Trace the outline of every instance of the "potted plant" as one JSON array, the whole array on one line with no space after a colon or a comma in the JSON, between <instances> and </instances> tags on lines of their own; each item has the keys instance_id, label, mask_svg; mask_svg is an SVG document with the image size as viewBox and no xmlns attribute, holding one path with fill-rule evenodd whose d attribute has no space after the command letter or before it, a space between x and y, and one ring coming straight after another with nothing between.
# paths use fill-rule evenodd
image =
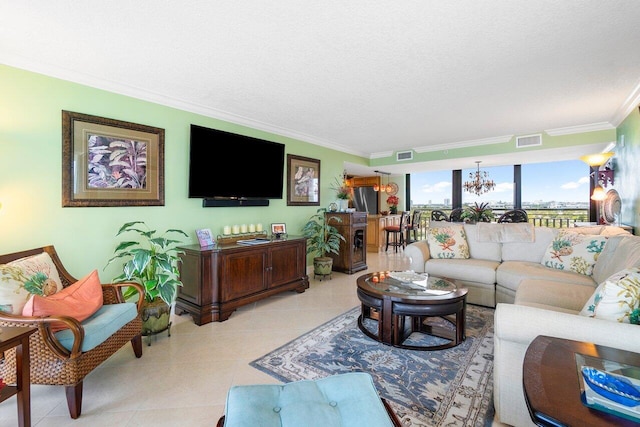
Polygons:
<instances>
[{"instance_id":1,"label":"potted plant","mask_svg":"<svg viewBox=\"0 0 640 427\"><path fill-rule=\"evenodd\" d=\"M473 206L469 206L465 209L461 215L461 219L466 222L491 222L495 217L488 203L484 203L478 204L476 201Z\"/></svg>"},{"instance_id":2,"label":"potted plant","mask_svg":"<svg viewBox=\"0 0 640 427\"><path fill-rule=\"evenodd\" d=\"M329 220L337 222L342 222L341 218L337 216L326 217L326 208L320 208L308 221L303 227L302 232L307 239L307 254L314 254L314 275L326 276L331 274L333 258L325 256L329 253L339 254L340 241L346 241L337 228L329 224Z\"/></svg>"},{"instance_id":3,"label":"potted plant","mask_svg":"<svg viewBox=\"0 0 640 427\"><path fill-rule=\"evenodd\" d=\"M345 212L348 207L348 202L351 197L351 188L347 186L344 182L340 182L340 181L336 176L335 183L331 186L336 192L336 196L338 200L339 206L339 211Z\"/></svg>"},{"instance_id":4,"label":"potted plant","mask_svg":"<svg viewBox=\"0 0 640 427\"><path fill-rule=\"evenodd\" d=\"M399 199L396 195L391 195L387 198L386 202L389 207L389 210L391 214L397 214L397 208L399 203Z\"/></svg>"},{"instance_id":5,"label":"potted plant","mask_svg":"<svg viewBox=\"0 0 640 427\"><path fill-rule=\"evenodd\" d=\"M143 335L152 335L170 328L170 308L177 295L177 287L183 285L178 276L179 254L184 253L176 248L180 241L167 238L168 234L180 234L189 237L184 231L175 229L168 229L161 236L156 236L156 230L152 230L142 221L127 222L121 227L116 236L129 232L138 233L140 240L129 240L120 242L114 252L114 256L107 262L107 266L118 259L124 258L121 274L112 280L117 283L126 282L135 282L145 286L145 300L143 304ZM125 298L133 298L138 292L130 286L124 294Z\"/></svg>"}]
</instances>

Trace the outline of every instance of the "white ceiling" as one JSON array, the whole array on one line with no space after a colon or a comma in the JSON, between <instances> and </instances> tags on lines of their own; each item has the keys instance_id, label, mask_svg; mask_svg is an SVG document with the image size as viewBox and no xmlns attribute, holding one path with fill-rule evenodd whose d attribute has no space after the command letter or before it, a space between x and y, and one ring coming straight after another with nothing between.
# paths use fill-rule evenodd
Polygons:
<instances>
[{"instance_id":1,"label":"white ceiling","mask_svg":"<svg viewBox=\"0 0 640 427\"><path fill-rule=\"evenodd\" d=\"M446 1L426 0L390 1L368 0L279 1L237 0L150 1L110 0L0 0L0 63L13 66L207 115L366 157L413 148L424 150L465 141L482 141L561 128L598 129L615 127L638 104L640 77L640 0L480 0Z\"/></svg>"}]
</instances>

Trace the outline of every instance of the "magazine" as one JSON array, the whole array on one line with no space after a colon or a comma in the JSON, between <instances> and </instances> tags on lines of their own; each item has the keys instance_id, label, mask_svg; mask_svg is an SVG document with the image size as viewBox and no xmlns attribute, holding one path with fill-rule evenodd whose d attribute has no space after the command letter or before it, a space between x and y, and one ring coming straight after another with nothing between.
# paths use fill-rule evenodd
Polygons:
<instances>
[{"instance_id":1,"label":"magazine","mask_svg":"<svg viewBox=\"0 0 640 427\"><path fill-rule=\"evenodd\" d=\"M196 234L201 248L215 246L215 242L213 238L213 236L210 229L196 229Z\"/></svg>"}]
</instances>

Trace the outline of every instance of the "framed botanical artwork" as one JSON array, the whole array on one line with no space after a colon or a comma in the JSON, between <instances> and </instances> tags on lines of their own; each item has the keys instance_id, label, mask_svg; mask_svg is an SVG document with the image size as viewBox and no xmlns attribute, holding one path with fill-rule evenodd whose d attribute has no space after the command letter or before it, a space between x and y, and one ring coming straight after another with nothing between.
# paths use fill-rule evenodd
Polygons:
<instances>
[{"instance_id":1,"label":"framed botanical artwork","mask_svg":"<svg viewBox=\"0 0 640 427\"><path fill-rule=\"evenodd\" d=\"M286 224L282 223L275 223L271 224L271 231L272 235L279 235L286 234Z\"/></svg>"},{"instance_id":2,"label":"framed botanical artwork","mask_svg":"<svg viewBox=\"0 0 640 427\"><path fill-rule=\"evenodd\" d=\"M62 207L150 206L164 206L164 129L133 123L62 110L62 134L63 144L62 167Z\"/></svg>"},{"instance_id":3,"label":"framed botanical artwork","mask_svg":"<svg viewBox=\"0 0 640 427\"><path fill-rule=\"evenodd\" d=\"M319 206L320 194L320 160L288 154L287 157L287 206Z\"/></svg>"}]
</instances>

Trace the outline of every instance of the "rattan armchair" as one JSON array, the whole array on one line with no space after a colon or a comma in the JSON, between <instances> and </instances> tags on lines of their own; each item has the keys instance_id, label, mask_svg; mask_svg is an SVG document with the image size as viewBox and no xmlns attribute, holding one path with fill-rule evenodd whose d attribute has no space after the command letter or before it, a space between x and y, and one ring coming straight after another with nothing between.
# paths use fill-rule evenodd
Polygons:
<instances>
[{"instance_id":1,"label":"rattan armchair","mask_svg":"<svg viewBox=\"0 0 640 427\"><path fill-rule=\"evenodd\" d=\"M112 355L128 342L132 343L135 356L139 358L142 354L142 324L141 313L143 296L137 304L137 316L93 349L85 352L81 350L85 332L82 324L75 319L67 316L33 317L21 316L0 312L0 326L13 326L37 328L37 332L31 335L29 343L30 357L30 380L31 384L61 385L65 387L66 397L70 415L74 419L80 417L82 404L83 379L95 368ZM0 256L0 264L4 264L21 258L47 252L53 259L64 288L78 281L68 273L62 264L53 246L44 247ZM144 287L134 283L102 284L104 305L125 303L122 292L122 287L133 286L144 296ZM6 352L4 360L0 366L0 373L5 383L16 383L15 348ZM73 347L69 350L60 344L51 328L51 324L61 322L68 326L74 337Z\"/></svg>"}]
</instances>

